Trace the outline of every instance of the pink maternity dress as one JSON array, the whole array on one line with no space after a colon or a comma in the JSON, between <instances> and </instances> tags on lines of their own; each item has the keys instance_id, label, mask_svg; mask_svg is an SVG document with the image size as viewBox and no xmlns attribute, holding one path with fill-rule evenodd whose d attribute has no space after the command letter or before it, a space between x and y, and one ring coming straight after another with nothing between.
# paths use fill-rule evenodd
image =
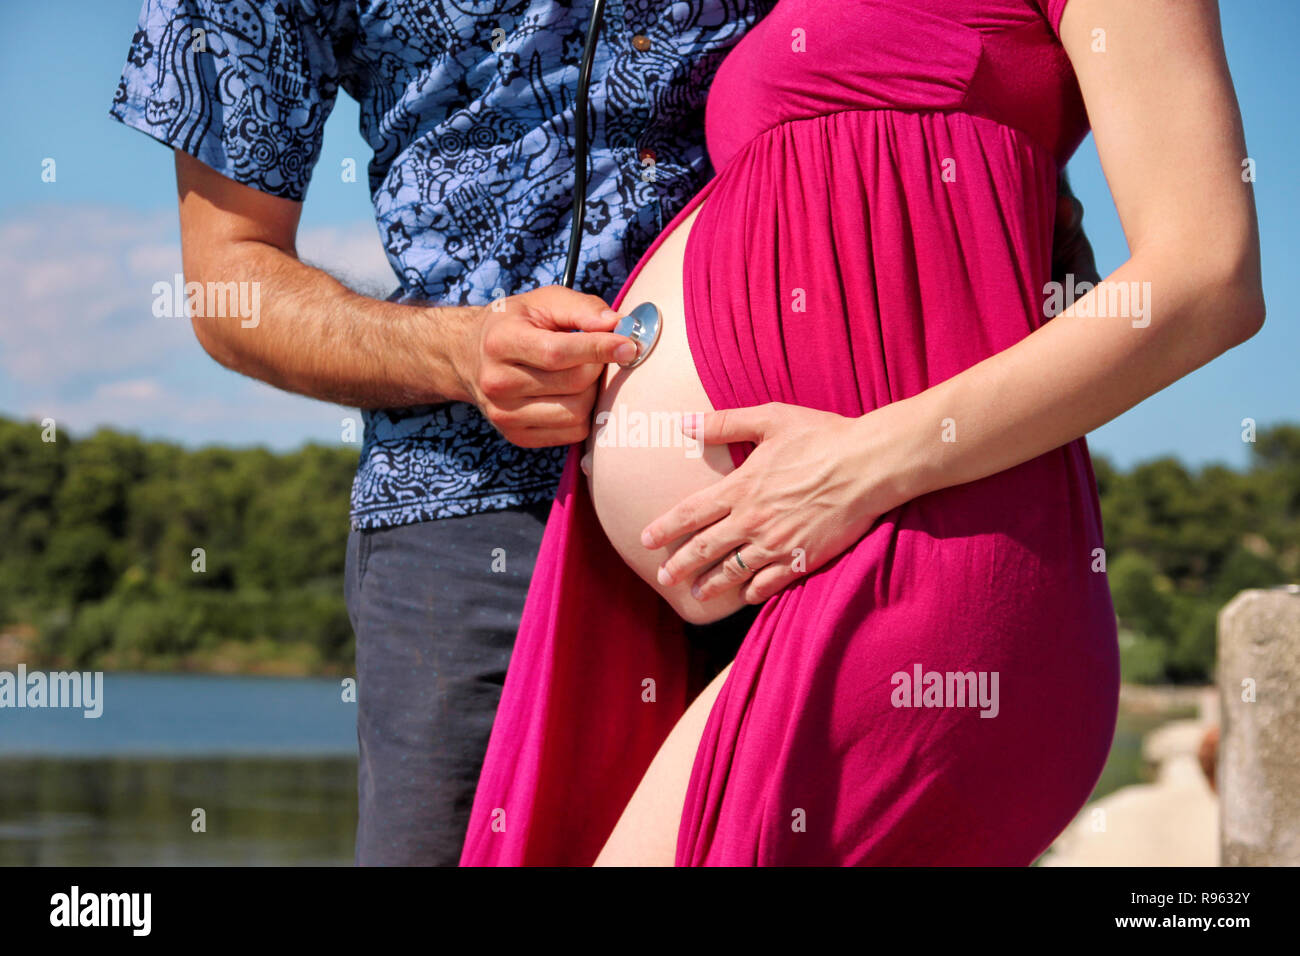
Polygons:
<instances>
[{"instance_id":1,"label":"pink maternity dress","mask_svg":"<svg viewBox=\"0 0 1300 956\"><path fill-rule=\"evenodd\" d=\"M858 416L938 384L1026 337L1044 322L1058 172L1088 130L1080 92L1057 33L1066 0L783 0L724 60L709 94L706 133L716 176L673 224L704 203L688 241L683 275L689 345L710 400L719 410L778 401ZM768 601L749 630L710 715L695 760L679 830L678 865L1029 864L1081 808L1098 779L1114 733L1119 679L1115 620L1104 570L1099 503L1086 443L1081 438L999 474L916 498L881 517L853 549ZM544 537L473 811L463 865L591 864L663 739L705 682L674 611L618 559L598 523L573 450ZM970 409L953 408L950 422L923 423L939 439L962 440Z\"/></svg>"}]
</instances>

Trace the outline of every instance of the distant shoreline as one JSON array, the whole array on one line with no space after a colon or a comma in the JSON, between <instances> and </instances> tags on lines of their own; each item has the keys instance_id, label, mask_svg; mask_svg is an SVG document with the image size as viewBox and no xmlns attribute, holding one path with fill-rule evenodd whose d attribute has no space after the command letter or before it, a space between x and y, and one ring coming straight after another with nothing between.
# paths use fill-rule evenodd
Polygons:
<instances>
[{"instance_id":1,"label":"distant shoreline","mask_svg":"<svg viewBox=\"0 0 1300 956\"><path fill-rule=\"evenodd\" d=\"M108 673L189 674L219 676L253 676L313 678L354 676L354 670L339 663L322 661L315 646L305 643L275 643L268 641L241 642L227 641L210 650L148 658L108 651L89 665L79 664L63 657L41 654L36 629L29 625L18 625L0 633L0 670L13 671L21 662L30 670L61 671L102 671Z\"/></svg>"}]
</instances>

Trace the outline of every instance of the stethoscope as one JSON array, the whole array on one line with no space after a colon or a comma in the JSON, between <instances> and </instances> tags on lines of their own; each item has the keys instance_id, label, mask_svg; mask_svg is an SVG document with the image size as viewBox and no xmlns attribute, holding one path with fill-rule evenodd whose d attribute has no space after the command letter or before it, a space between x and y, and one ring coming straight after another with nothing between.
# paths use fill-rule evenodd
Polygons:
<instances>
[{"instance_id":1,"label":"stethoscope","mask_svg":"<svg viewBox=\"0 0 1300 956\"><path fill-rule=\"evenodd\" d=\"M572 289L575 280L585 219L589 146L587 124L587 103L591 72L604 9L604 0L593 0L592 12L587 31L580 71L576 108L575 151L576 161L574 198L570 238L562 285ZM653 303L647 302L637 306L620 319L613 332L631 338L637 347L637 355L632 361L622 364L622 368L635 368L647 358L658 341L662 328L662 313Z\"/></svg>"}]
</instances>

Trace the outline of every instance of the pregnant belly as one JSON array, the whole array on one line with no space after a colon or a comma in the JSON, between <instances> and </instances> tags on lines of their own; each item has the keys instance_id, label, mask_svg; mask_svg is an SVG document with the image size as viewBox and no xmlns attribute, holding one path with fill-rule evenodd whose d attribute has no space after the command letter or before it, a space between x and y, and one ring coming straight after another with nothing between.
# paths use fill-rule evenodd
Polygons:
<instances>
[{"instance_id":1,"label":"pregnant belly","mask_svg":"<svg viewBox=\"0 0 1300 956\"><path fill-rule=\"evenodd\" d=\"M587 444L590 489L596 514L609 540L628 565L671 603L680 616L693 623L706 623L726 617L745 605L736 591L701 603L690 595L691 579L668 588L657 583L656 570L681 544L680 540L653 552L640 545L640 534L648 524L685 498L717 482L734 468L726 445L703 446L681 434L682 415L713 410L698 374L687 340L684 311L683 266L687 237L699 212L699 208L679 224L642 266L621 302L624 312L646 301L656 303L662 314L662 332L654 351L634 370L610 364L595 409L595 422Z\"/></svg>"}]
</instances>

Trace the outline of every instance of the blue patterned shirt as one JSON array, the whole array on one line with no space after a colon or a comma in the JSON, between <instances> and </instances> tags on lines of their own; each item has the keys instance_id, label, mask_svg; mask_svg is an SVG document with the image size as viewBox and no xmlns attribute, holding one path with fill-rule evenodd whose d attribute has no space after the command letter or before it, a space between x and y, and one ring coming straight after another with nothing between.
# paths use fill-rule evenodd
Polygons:
<instances>
[{"instance_id":1,"label":"blue patterned shirt","mask_svg":"<svg viewBox=\"0 0 1300 956\"><path fill-rule=\"evenodd\" d=\"M290 200L303 200L339 86L360 103L361 133L374 152L368 179L381 237L400 286L390 299L473 306L560 280L566 253L574 182L574 100L591 0L146 0L110 114L244 184ZM609 0L591 79L591 152L586 229L576 288L612 300L644 249L710 175L704 144L702 104L720 60L776 0ZM351 499L353 527L376 528L544 501L553 495L567 448L523 449L510 445L471 404L445 404L365 412L365 436Z\"/></svg>"}]
</instances>

